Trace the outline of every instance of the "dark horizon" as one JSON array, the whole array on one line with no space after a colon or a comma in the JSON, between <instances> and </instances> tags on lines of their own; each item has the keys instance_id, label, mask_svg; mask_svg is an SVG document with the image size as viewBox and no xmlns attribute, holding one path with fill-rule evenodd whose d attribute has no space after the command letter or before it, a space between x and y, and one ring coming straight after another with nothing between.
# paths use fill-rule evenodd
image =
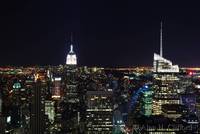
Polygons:
<instances>
[{"instance_id":1,"label":"dark horizon","mask_svg":"<svg viewBox=\"0 0 200 134\"><path fill-rule=\"evenodd\" d=\"M55 1L50 0L46 1L24 1L3 2L1 9L1 19L0 26L1 30L0 41L1 46L0 53L0 66L9 65L17 66L36 65L57 65L65 63L65 58L69 50L71 32L73 32L73 42L78 59L78 66L98 66L107 67L122 66L126 67L131 66L152 66L154 52L159 53L159 40L160 21L163 20L163 41L164 57L170 60L181 67L193 67L200 66L198 58L200 55L199 50L200 36L200 10L197 4L190 4L182 2L165 3L159 2L134 2L130 1L118 2L109 2L105 1L97 2L90 2L88 1L80 2L80 0L70 1Z\"/></svg>"}]
</instances>

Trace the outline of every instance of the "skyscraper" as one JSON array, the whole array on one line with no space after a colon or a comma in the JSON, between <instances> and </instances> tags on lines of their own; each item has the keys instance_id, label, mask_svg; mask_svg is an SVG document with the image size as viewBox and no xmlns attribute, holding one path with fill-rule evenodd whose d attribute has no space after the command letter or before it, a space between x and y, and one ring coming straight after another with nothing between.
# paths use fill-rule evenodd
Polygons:
<instances>
[{"instance_id":1,"label":"skyscraper","mask_svg":"<svg viewBox=\"0 0 200 134\"><path fill-rule=\"evenodd\" d=\"M0 115L1 117L2 109L2 96L0 91Z\"/></svg>"},{"instance_id":2,"label":"skyscraper","mask_svg":"<svg viewBox=\"0 0 200 134\"><path fill-rule=\"evenodd\" d=\"M0 92L0 133L4 133L5 132L4 128L5 130L5 117L2 116L2 99L1 90Z\"/></svg>"},{"instance_id":3,"label":"skyscraper","mask_svg":"<svg viewBox=\"0 0 200 134\"><path fill-rule=\"evenodd\" d=\"M153 114L156 115L162 114L162 105L167 104L180 104L180 99L178 93L177 95L178 90L178 86L175 86L179 79L177 76L178 72L179 74L179 69L178 65L173 65L171 61L164 58L163 57L162 33L162 24L161 22L160 39L160 55L155 53L154 54L153 68L154 76L154 85L155 91L154 91L153 110Z\"/></svg>"},{"instance_id":4,"label":"skyscraper","mask_svg":"<svg viewBox=\"0 0 200 134\"><path fill-rule=\"evenodd\" d=\"M40 81L38 81L35 83L35 87L33 92L34 92L32 97L31 112L31 126L30 133L33 134L43 134L45 130L45 117L44 102L42 94L42 86Z\"/></svg>"},{"instance_id":5,"label":"skyscraper","mask_svg":"<svg viewBox=\"0 0 200 134\"><path fill-rule=\"evenodd\" d=\"M163 41L162 37L163 39L162 31L163 33L162 26L162 22L161 22L160 37L160 54L158 54L154 53L153 69L154 72L159 72L168 73L166 72L170 73L168 72L174 73L172 72L177 73L179 72L179 68L178 65L173 65L171 61L167 59L166 60L163 56Z\"/></svg>"},{"instance_id":6,"label":"skyscraper","mask_svg":"<svg viewBox=\"0 0 200 134\"><path fill-rule=\"evenodd\" d=\"M86 124L87 134L108 134L112 133L113 123L113 110L112 95L112 91L103 91L97 90L99 91L87 91L87 100L86 119Z\"/></svg>"},{"instance_id":7,"label":"skyscraper","mask_svg":"<svg viewBox=\"0 0 200 134\"><path fill-rule=\"evenodd\" d=\"M53 99L60 99L61 97L61 77L54 77L53 79L53 83L52 96Z\"/></svg>"}]
</instances>

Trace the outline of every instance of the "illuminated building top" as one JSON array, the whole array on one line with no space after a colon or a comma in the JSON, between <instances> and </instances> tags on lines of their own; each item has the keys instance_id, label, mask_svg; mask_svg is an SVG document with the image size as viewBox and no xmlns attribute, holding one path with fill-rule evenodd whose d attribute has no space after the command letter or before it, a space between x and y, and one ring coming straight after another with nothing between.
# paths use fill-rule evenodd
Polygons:
<instances>
[{"instance_id":1,"label":"illuminated building top","mask_svg":"<svg viewBox=\"0 0 200 134\"><path fill-rule=\"evenodd\" d=\"M156 72L177 72L177 73L179 72L179 68L178 65L173 65L171 61L166 59L155 53L154 52L154 56L153 71Z\"/></svg>"},{"instance_id":2,"label":"illuminated building top","mask_svg":"<svg viewBox=\"0 0 200 134\"><path fill-rule=\"evenodd\" d=\"M179 68L178 65L173 65L171 61L164 58L163 55L163 42L162 44L163 39L161 38L163 38L162 33L162 22L161 22L160 37L160 54L158 54L154 53L153 69L154 72L179 72Z\"/></svg>"},{"instance_id":3,"label":"illuminated building top","mask_svg":"<svg viewBox=\"0 0 200 134\"><path fill-rule=\"evenodd\" d=\"M66 64L69 65L77 65L77 57L73 50L73 45L70 46L70 51L67 56L66 60Z\"/></svg>"}]
</instances>

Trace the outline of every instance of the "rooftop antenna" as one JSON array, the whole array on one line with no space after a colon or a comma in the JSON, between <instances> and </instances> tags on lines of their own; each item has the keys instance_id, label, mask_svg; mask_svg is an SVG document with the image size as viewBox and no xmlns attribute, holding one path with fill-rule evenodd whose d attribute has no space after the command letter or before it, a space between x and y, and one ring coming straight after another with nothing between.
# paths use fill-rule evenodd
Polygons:
<instances>
[{"instance_id":1,"label":"rooftop antenna","mask_svg":"<svg viewBox=\"0 0 200 134\"><path fill-rule=\"evenodd\" d=\"M163 57L163 45L162 32L162 22L161 20L160 29L160 56Z\"/></svg>"},{"instance_id":2,"label":"rooftop antenna","mask_svg":"<svg viewBox=\"0 0 200 134\"><path fill-rule=\"evenodd\" d=\"M73 33L71 31L70 39L72 45L73 43L72 44L73 41Z\"/></svg>"},{"instance_id":3,"label":"rooftop antenna","mask_svg":"<svg viewBox=\"0 0 200 134\"><path fill-rule=\"evenodd\" d=\"M73 35L71 31L71 38L70 39L71 43L70 48L70 52L73 52Z\"/></svg>"}]
</instances>

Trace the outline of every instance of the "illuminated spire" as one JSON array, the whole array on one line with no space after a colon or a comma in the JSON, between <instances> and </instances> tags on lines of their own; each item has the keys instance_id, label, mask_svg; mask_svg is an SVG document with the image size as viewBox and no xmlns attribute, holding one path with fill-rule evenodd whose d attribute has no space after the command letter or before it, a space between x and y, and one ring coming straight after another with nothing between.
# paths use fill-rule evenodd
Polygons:
<instances>
[{"instance_id":1,"label":"illuminated spire","mask_svg":"<svg viewBox=\"0 0 200 134\"><path fill-rule=\"evenodd\" d=\"M70 53L73 53L73 45L71 43L70 48Z\"/></svg>"},{"instance_id":2,"label":"illuminated spire","mask_svg":"<svg viewBox=\"0 0 200 134\"><path fill-rule=\"evenodd\" d=\"M162 41L163 43L162 34L162 22L161 20L160 31L160 56L163 57L163 46Z\"/></svg>"},{"instance_id":3,"label":"illuminated spire","mask_svg":"<svg viewBox=\"0 0 200 134\"><path fill-rule=\"evenodd\" d=\"M70 41L71 41L70 49L70 53L73 53L73 34L71 33Z\"/></svg>"},{"instance_id":4,"label":"illuminated spire","mask_svg":"<svg viewBox=\"0 0 200 134\"><path fill-rule=\"evenodd\" d=\"M66 58L66 64L69 65L77 65L77 57L73 50L73 45L72 41L73 43L72 32L71 35L71 41L70 50Z\"/></svg>"}]
</instances>

